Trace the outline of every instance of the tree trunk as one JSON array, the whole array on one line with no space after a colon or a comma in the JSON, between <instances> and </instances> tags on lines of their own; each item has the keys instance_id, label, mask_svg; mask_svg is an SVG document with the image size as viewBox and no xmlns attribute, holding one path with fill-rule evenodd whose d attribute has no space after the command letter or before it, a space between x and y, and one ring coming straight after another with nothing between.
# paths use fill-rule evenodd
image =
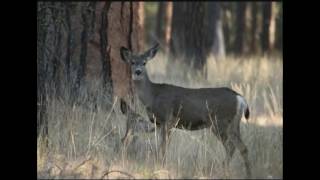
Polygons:
<instances>
[{"instance_id":1,"label":"tree trunk","mask_svg":"<svg viewBox=\"0 0 320 180\"><path fill-rule=\"evenodd\" d=\"M139 9L144 7L138 2L115 2L111 4L110 9L108 13L108 22L110 23L109 27L107 31L108 37L108 46L111 66L111 73L113 85L114 95L122 97L128 95L132 96L132 85L130 79L131 75L129 66L121 60L120 53L120 47L124 46L135 52L141 51L143 43L142 42L143 34L141 34L142 28L143 17L139 17Z\"/></svg>"},{"instance_id":2,"label":"tree trunk","mask_svg":"<svg viewBox=\"0 0 320 180\"><path fill-rule=\"evenodd\" d=\"M256 53L257 51L257 37L258 39L257 34L257 19L258 7L257 2L252 2L251 5L251 39L250 48L252 53Z\"/></svg>"},{"instance_id":3,"label":"tree trunk","mask_svg":"<svg viewBox=\"0 0 320 180\"><path fill-rule=\"evenodd\" d=\"M102 79L103 87L110 95L123 97L128 95L132 96L132 88L130 78L130 68L120 58L120 47L125 46L134 51L141 51L143 44L143 10L143 2L38 2L37 31L37 98L38 116L37 120L38 128L38 135L40 129L48 129L48 124L46 116L47 106L47 99L55 94L62 84L64 91L71 90L70 94L76 98L80 88L88 82L93 82Z\"/></svg>"},{"instance_id":4,"label":"tree trunk","mask_svg":"<svg viewBox=\"0 0 320 180\"><path fill-rule=\"evenodd\" d=\"M138 11L136 16L134 16L136 24L135 22L134 25L134 29L140 30L138 31L140 32L136 32L139 49L139 50L143 50L144 49L144 45L145 39L144 40L145 35L144 22L145 16L144 7L144 3L143 1L139 1L138 3L137 1L137 11Z\"/></svg>"},{"instance_id":5,"label":"tree trunk","mask_svg":"<svg viewBox=\"0 0 320 180\"><path fill-rule=\"evenodd\" d=\"M245 25L245 20L246 4L247 6L246 2L240 2L237 4L236 15L237 13L236 20L236 34L235 43L235 47L234 49L236 54L242 54L244 50L244 43Z\"/></svg>"},{"instance_id":6,"label":"tree trunk","mask_svg":"<svg viewBox=\"0 0 320 180\"><path fill-rule=\"evenodd\" d=\"M166 2L165 12L164 23L165 30L164 33L164 40L165 48L165 52L168 52L169 45L171 37L171 29L172 19L172 15L173 3L171 2Z\"/></svg>"},{"instance_id":7,"label":"tree trunk","mask_svg":"<svg viewBox=\"0 0 320 180\"><path fill-rule=\"evenodd\" d=\"M127 64L124 63L120 58L120 54L119 50L122 45L135 51L139 51L143 49L143 22L144 15L143 6L143 2L99 2L97 6L99 9L97 15L100 14L96 24L97 28L96 33L96 37L92 40L91 44L95 46L96 53L93 48L90 59L93 60L90 64L90 72L94 73L100 70L101 71L104 84L107 84L112 86L113 95L123 97L127 95L132 95L132 88L130 78L130 70ZM97 64L98 61L93 61L96 59L101 59L102 69L100 64ZM94 58L96 54L100 54L100 58Z\"/></svg>"},{"instance_id":8,"label":"tree trunk","mask_svg":"<svg viewBox=\"0 0 320 180\"><path fill-rule=\"evenodd\" d=\"M156 31L158 40L162 46L165 52L167 52L169 47L171 29L172 13L172 2L160 2L158 7L157 18L157 24Z\"/></svg>"},{"instance_id":9,"label":"tree trunk","mask_svg":"<svg viewBox=\"0 0 320 180\"><path fill-rule=\"evenodd\" d=\"M266 52L270 50L270 33L269 29L270 27L271 17L272 13L271 2L263 2L262 5L262 25L261 40L261 44L262 52Z\"/></svg>"},{"instance_id":10,"label":"tree trunk","mask_svg":"<svg viewBox=\"0 0 320 180\"><path fill-rule=\"evenodd\" d=\"M276 2L271 2L271 14L270 18L269 35L269 51L272 51L274 49L275 45L275 41L276 35L275 37L276 27Z\"/></svg>"},{"instance_id":11,"label":"tree trunk","mask_svg":"<svg viewBox=\"0 0 320 180\"><path fill-rule=\"evenodd\" d=\"M220 2L223 16L222 14L223 30L225 46L225 50L227 53L231 51L233 47L231 40L232 39L231 37L232 25L234 24L232 20L233 20L232 17L233 17L232 4L227 2Z\"/></svg>"},{"instance_id":12,"label":"tree trunk","mask_svg":"<svg viewBox=\"0 0 320 180\"><path fill-rule=\"evenodd\" d=\"M156 31L156 35L158 39L159 42L162 43L163 43L163 35L164 29L163 24L164 18L165 6L166 2L159 2L157 13Z\"/></svg>"},{"instance_id":13,"label":"tree trunk","mask_svg":"<svg viewBox=\"0 0 320 180\"><path fill-rule=\"evenodd\" d=\"M58 76L58 70L59 66L57 60L59 60L58 53L58 48L59 50L57 39L59 39L57 35L57 30L61 28L59 23L54 24L59 18L59 12L55 9L59 9L60 3L55 4L53 3L47 3L39 2L37 5L38 12L37 17L37 135L38 137L41 133L46 141L48 133L47 108L47 100L50 94L54 92L50 89L48 89L48 84L54 88L59 87L54 80L56 80Z\"/></svg>"},{"instance_id":14,"label":"tree trunk","mask_svg":"<svg viewBox=\"0 0 320 180\"><path fill-rule=\"evenodd\" d=\"M198 70L202 71L204 66L206 62L207 57L212 51L212 47L214 42L215 32L216 28L212 27L216 25L217 18L212 18L215 16L211 13L216 13L215 11L209 13L209 9L216 4L209 2L173 2L173 9L172 26L170 46L170 50L172 55L174 59L181 58L188 65Z\"/></svg>"},{"instance_id":15,"label":"tree trunk","mask_svg":"<svg viewBox=\"0 0 320 180\"><path fill-rule=\"evenodd\" d=\"M222 15L221 3L219 2L208 2L208 9L209 19L208 17L209 22L208 22L210 27L209 29L209 33L212 32L213 32L213 40L212 52L215 57L224 59L223 58L225 57L225 50L224 35L223 30ZM211 45L210 43L209 46Z\"/></svg>"},{"instance_id":16,"label":"tree trunk","mask_svg":"<svg viewBox=\"0 0 320 180\"><path fill-rule=\"evenodd\" d=\"M78 91L80 89L81 83L85 81L83 80L86 75L87 68L87 57L89 37L91 32L90 28L92 28L91 26L91 22L95 23L94 22L93 17L94 19L94 10L95 6L95 2L91 2L82 6L81 7L81 14L80 12L82 28L81 33L80 45L79 64L80 62L77 72L77 77L74 91ZM78 92L74 93L78 95Z\"/></svg>"},{"instance_id":17,"label":"tree trunk","mask_svg":"<svg viewBox=\"0 0 320 180\"><path fill-rule=\"evenodd\" d=\"M283 24L282 19L282 3L281 1L278 5L279 7L278 18L276 20L276 45L275 43L276 48L280 51L282 51L282 22Z\"/></svg>"}]
</instances>

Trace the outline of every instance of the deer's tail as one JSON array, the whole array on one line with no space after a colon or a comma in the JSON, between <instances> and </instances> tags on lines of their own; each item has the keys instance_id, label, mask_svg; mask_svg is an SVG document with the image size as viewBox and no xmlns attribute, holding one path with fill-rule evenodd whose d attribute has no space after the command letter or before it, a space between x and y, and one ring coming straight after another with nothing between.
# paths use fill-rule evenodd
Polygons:
<instances>
[{"instance_id":1,"label":"deer's tail","mask_svg":"<svg viewBox=\"0 0 320 180\"><path fill-rule=\"evenodd\" d=\"M248 104L243 96L239 95L238 94L237 98L240 104L240 110L242 114L244 111L244 115L247 120L248 121L250 114L250 112Z\"/></svg>"},{"instance_id":2,"label":"deer's tail","mask_svg":"<svg viewBox=\"0 0 320 180\"><path fill-rule=\"evenodd\" d=\"M245 113L245 117L248 121L250 114L250 113L248 105L246 107Z\"/></svg>"}]
</instances>

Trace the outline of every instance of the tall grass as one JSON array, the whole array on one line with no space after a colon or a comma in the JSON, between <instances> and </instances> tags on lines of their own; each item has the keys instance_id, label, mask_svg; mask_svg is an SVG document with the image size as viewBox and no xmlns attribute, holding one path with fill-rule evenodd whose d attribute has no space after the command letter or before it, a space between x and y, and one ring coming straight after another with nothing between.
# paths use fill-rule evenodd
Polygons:
<instances>
[{"instance_id":1,"label":"tall grass","mask_svg":"<svg viewBox=\"0 0 320 180\"><path fill-rule=\"evenodd\" d=\"M243 162L238 150L234 155L229 171L225 170L222 165L225 155L223 146L209 130L190 131L174 129L171 138L167 151L167 164L164 168L156 159L156 152L159 147L159 137L158 132L147 134L142 133L134 137L126 150L122 150L120 139L124 136L126 117L120 113L118 99L113 102L107 96L96 82L89 82L81 90L83 95L78 97L80 103L74 104L69 103L67 89L62 99L53 97L43 103L47 103L49 126L49 148L43 147L39 137L37 157L38 178L102 178L123 178L127 177L144 178L238 178L245 177ZM191 88L227 86L242 94L247 100L250 107L251 115L249 122L242 121L241 126L241 135L248 148L254 178L282 178L282 136L282 85L283 81L282 74L282 57L276 56L237 58L229 57L225 60L217 60L213 57L209 58L207 68L207 79L188 75L188 69L179 64L169 63L167 56L159 53L156 58L148 63L147 68L151 80L155 82L173 84ZM136 110L145 116L145 110L140 103L135 105ZM88 95L93 93L95 99L91 101ZM94 93L89 89L95 89Z\"/></svg>"}]
</instances>

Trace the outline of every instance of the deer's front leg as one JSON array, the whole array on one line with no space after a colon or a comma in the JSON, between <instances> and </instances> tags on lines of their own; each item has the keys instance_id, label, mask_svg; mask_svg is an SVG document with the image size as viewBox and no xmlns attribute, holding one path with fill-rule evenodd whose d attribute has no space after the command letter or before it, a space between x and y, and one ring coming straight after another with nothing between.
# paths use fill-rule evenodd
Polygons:
<instances>
[{"instance_id":1,"label":"deer's front leg","mask_svg":"<svg viewBox=\"0 0 320 180\"><path fill-rule=\"evenodd\" d=\"M125 136L121 139L121 141L125 147L126 146L128 145L128 141L129 135L130 137L133 132L132 126L129 118L127 121L127 124Z\"/></svg>"},{"instance_id":2,"label":"deer's front leg","mask_svg":"<svg viewBox=\"0 0 320 180\"><path fill-rule=\"evenodd\" d=\"M161 131L162 139L161 147L162 157L162 165L166 164L166 159L167 153L166 155L168 145L170 140L169 138L170 138L172 128L174 128L178 122L179 119L175 118L171 111L170 113L167 113L166 120L167 121L161 122Z\"/></svg>"},{"instance_id":3,"label":"deer's front leg","mask_svg":"<svg viewBox=\"0 0 320 180\"><path fill-rule=\"evenodd\" d=\"M168 133L168 129L167 122L166 124L165 122L161 124L161 135L162 139L161 144L161 155L162 165L163 167L166 162L166 154L167 142L169 134Z\"/></svg>"},{"instance_id":4,"label":"deer's front leg","mask_svg":"<svg viewBox=\"0 0 320 180\"><path fill-rule=\"evenodd\" d=\"M149 107L147 107L146 110L146 112L150 122L155 123L154 113L153 113Z\"/></svg>"}]
</instances>

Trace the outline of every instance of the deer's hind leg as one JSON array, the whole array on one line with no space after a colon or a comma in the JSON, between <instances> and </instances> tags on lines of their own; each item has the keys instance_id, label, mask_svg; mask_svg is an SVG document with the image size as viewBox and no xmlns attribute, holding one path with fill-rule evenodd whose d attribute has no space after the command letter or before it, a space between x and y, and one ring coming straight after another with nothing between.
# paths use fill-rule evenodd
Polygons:
<instances>
[{"instance_id":1,"label":"deer's hind leg","mask_svg":"<svg viewBox=\"0 0 320 180\"><path fill-rule=\"evenodd\" d=\"M241 117L243 113L243 109L241 108L239 108L237 113L234 118L234 120L229 129L229 131L228 133L231 139L231 140L235 146L240 152L240 156L241 155L244 162L247 176L247 178L251 178L251 167L250 162L248 156L248 151L247 147L243 142L241 138L240 131L240 125Z\"/></svg>"},{"instance_id":2,"label":"deer's hind leg","mask_svg":"<svg viewBox=\"0 0 320 180\"><path fill-rule=\"evenodd\" d=\"M230 136L229 137L226 131L220 134L220 140L222 143L226 153L225 160L224 158L223 164L224 172L226 177L230 177L229 176L230 163L235 152L235 148L236 148Z\"/></svg>"},{"instance_id":3,"label":"deer's hind leg","mask_svg":"<svg viewBox=\"0 0 320 180\"><path fill-rule=\"evenodd\" d=\"M232 140L231 139L230 132L231 124L225 123L222 122L229 122L225 120L226 121L220 121L220 124L219 124L215 121L216 122L212 122L211 130L212 132L218 139L222 143L226 153L226 157L223 163L224 166L227 170L229 166L229 165L235 151L235 146Z\"/></svg>"},{"instance_id":4,"label":"deer's hind leg","mask_svg":"<svg viewBox=\"0 0 320 180\"><path fill-rule=\"evenodd\" d=\"M235 146L229 137L228 139L222 142L226 152L226 157L224 161L224 166L228 168L229 168L229 166L235 151Z\"/></svg>"},{"instance_id":5,"label":"deer's hind leg","mask_svg":"<svg viewBox=\"0 0 320 180\"><path fill-rule=\"evenodd\" d=\"M242 157L243 158L246 170L247 178L250 178L251 176L251 167L250 162L248 156L248 150L246 146L243 142L240 137L240 134L236 135L233 135L232 140L238 150L239 150Z\"/></svg>"},{"instance_id":6,"label":"deer's hind leg","mask_svg":"<svg viewBox=\"0 0 320 180\"><path fill-rule=\"evenodd\" d=\"M179 119L174 117L171 113L167 116L167 121L161 123L161 133L162 137L161 148L162 161L162 165L163 167L166 163L167 149L170 142L170 138L172 131L172 130L175 126Z\"/></svg>"}]
</instances>

